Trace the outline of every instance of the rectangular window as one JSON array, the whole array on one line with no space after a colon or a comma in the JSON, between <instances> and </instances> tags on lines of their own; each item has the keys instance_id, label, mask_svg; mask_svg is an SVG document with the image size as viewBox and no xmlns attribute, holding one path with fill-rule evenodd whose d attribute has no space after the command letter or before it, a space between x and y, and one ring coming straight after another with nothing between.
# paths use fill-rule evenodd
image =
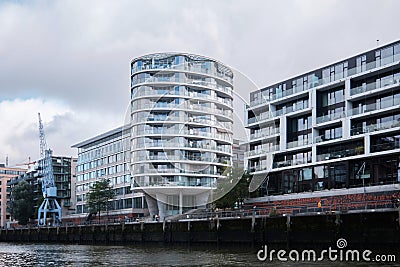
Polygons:
<instances>
[{"instance_id":1,"label":"rectangular window","mask_svg":"<svg viewBox=\"0 0 400 267\"><path fill-rule=\"evenodd\" d=\"M394 46L394 61L400 61L400 44L398 44Z\"/></svg>"},{"instance_id":2,"label":"rectangular window","mask_svg":"<svg viewBox=\"0 0 400 267\"><path fill-rule=\"evenodd\" d=\"M303 180L311 180L312 178L312 168L304 168L303 171Z\"/></svg>"},{"instance_id":3,"label":"rectangular window","mask_svg":"<svg viewBox=\"0 0 400 267\"><path fill-rule=\"evenodd\" d=\"M357 57L356 62L357 66L357 70L358 74L360 72L366 71L366 55L361 55L363 56Z\"/></svg>"},{"instance_id":4,"label":"rectangular window","mask_svg":"<svg viewBox=\"0 0 400 267\"><path fill-rule=\"evenodd\" d=\"M337 80L343 78L343 63L339 64L338 64L333 68L335 68L334 70L335 80Z\"/></svg>"},{"instance_id":5,"label":"rectangular window","mask_svg":"<svg viewBox=\"0 0 400 267\"><path fill-rule=\"evenodd\" d=\"M314 167L314 173L316 177L316 179L322 179L326 177L325 174L325 170L324 166L318 166Z\"/></svg>"},{"instance_id":6,"label":"rectangular window","mask_svg":"<svg viewBox=\"0 0 400 267\"><path fill-rule=\"evenodd\" d=\"M382 65L385 65L390 63L393 62L393 47L391 46L387 48L381 50L381 59Z\"/></svg>"}]
</instances>

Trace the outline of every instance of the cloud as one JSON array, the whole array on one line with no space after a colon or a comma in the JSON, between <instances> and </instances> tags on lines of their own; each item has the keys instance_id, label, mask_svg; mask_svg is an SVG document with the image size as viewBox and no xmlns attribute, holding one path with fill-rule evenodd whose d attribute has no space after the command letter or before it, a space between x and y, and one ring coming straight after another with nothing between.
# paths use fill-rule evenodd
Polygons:
<instances>
[{"instance_id":1,"label":"cloud","mask_svg":"<svg viewBox=\"0 0 400 267\"><path fill-rule=\"evenodd\" d=\"M66 107L56 101L46 101L39 99L15 99L0 102L0 114L3 114L0 118L0 123L3 129L0 133L1 161L5 160L5 155L9 155L11 163L22 163L23 161L27 161L28 157L35 159L39 158L39 144L38 121L38 112L41 112L45 124L50 121L51 118L65 114L68 110Z\"/></svg>"},{"instance_id":2,"label":"cloud","mask_svg":"<svg viewBox=\"0 0 400 267\"><path fill-rule=\"evenodd\" d=\"M67 105L56 100L31 99L21 99L7 100L0 102L0 114L4 114L0 117L0 125L4 126L0 134L0 162L5 161L5 157L9 155L10 166L22 163L27 162L29 157L33 160L40 158L38 120L38 112L40 112L44 127L47 146L53 150L54 155L76 156L76 149L71 149L71 145L89 137L93 136L123 124L123 117L117 119L113 116L103 115L92 113L81 114Z\"/></svg>"}]
</instances>

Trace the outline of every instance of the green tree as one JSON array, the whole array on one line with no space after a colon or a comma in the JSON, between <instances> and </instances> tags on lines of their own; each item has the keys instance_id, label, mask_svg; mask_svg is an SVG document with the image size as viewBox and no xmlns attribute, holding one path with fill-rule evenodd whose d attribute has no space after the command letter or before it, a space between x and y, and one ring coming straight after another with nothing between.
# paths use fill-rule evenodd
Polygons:
<instances>
[{"instance_id":1,"label":"green tree","mask_svg":"<svg viewBox=\"0 0 400 267\"><path fill-rule=\"evenodd\" d=\"M244 173L243 169L237 168L234 168L227 170L228 174L224 181L217 185L217 195L224 195L215 201L215 206L218 208L234 208L236 203L242 203L246 197L247 199L249 195L249 185L251 177L248 173Z\"/></svg>"},{"instance_id":2,"label":"green tree","mask_svg":"<svg viewBox=\"0 0 400 267\"><path fill-rule=\"evenodd\" d=\"M93 184L94 185L90 187L90 191L87 195L87 201L90 212L90 213L94 214L98 213L98 216L100 220L100 215L101 211L109 210L108 209L108 201L113 198L115 194L112 188L109 184L109 180L105 179L101 179Z\"/></svg>"},{"instance_id":3,"label":"green tree","mask_svg":"<svg viewBox=\"0 0 400 267\"><path fill-rule=\"evenodd\" d=\"M22 225L27 225L31 217L33 217L35 209L34 210L35 203L34 199L35 195L31 186L27 181L22 181L16 185L13 189L11 195L12 196L10 209L11 211L11 215Z\"/></svg>"},{"instance_id":4,"label":"green tree","mask_svg":"<svg viewBox=\"0 0 400 267\"><path fill-rule=\"evenodd\" d=\"M43 195L40 188L40 193L35 197L37 198L35 206L34 218L37 219L38 219L38 212L39 208L43 202L44 200L44 199Z\"/></svg>"}]
</instances>

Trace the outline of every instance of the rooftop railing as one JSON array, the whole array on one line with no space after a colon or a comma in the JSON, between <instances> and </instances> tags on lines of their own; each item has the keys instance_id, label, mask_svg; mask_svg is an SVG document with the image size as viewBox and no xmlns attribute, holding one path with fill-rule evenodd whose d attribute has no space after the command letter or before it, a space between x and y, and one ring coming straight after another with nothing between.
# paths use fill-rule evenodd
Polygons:
<instances>
[{"instance_id":1,"label":"rooftop railing","mask_svg":"<svg viewBox=\"0 0 400 267\"><path fill-rule=\"evenodd\" d=\"M177 64L144 64L139 68L138 69L137 64L133 64L131 71L132 76L135 72L146 70L160 70L160 74L161 73L166 70L170 69L175 70L182 70L210 75L218 77L223 79L231 83L232 83L232 78L216 70L215 68L211 67L211 69L203 66L196 66L195 64L185 63L184 63L176 65Z\"/></svg>"}]
</instances>

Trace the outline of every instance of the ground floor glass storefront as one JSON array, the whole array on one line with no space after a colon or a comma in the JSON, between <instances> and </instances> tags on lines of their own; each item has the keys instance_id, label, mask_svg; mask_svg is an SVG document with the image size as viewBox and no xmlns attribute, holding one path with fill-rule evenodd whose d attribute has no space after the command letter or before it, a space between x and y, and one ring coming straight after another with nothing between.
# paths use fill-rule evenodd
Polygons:
<instances>
[{"instance_id":1,"label":"ground floor glass storefront","mask_svg":"<svg viewBox=\"0 0 400 267\"><path fill-rule=\"evenodd\" d=\"M318 165L269 173L264 182L260 188L260 195L277 195L290 193L309 192L330 189L349 188L378 185L400 183L400 154L390 156L378 157L337 162Z\"/></svg>"}]
</instances>

